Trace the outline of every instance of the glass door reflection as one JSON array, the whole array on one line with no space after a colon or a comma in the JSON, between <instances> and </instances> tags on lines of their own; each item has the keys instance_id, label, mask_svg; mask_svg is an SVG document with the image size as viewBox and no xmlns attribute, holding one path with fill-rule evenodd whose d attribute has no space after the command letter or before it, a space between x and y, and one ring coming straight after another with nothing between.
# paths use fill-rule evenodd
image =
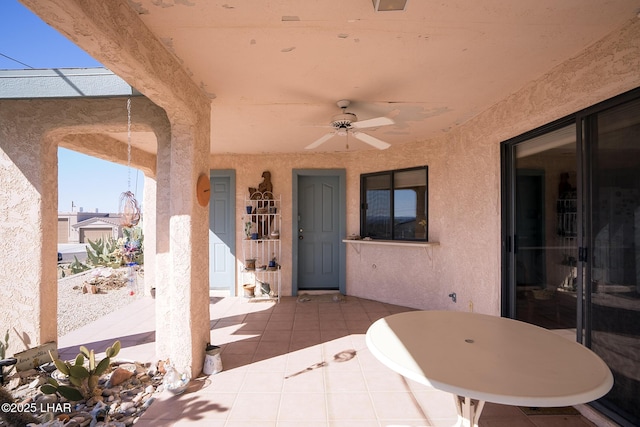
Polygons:
<instances>
[{"instance_id":1,"label":"glass door reflection","mask_svg":"<svg viewBox=\"0 0 640 427\"><path fill-rule=\"evenodd\" d=\"M577 257L578 253L577 230L576 176L577 167L575 126L571 125L516 145L515 156L516 181L515 186L515 270L516 292L516 319L551 329L567 329L571 338L575 339L577 311Z\"/></svg>"}]
</instances>

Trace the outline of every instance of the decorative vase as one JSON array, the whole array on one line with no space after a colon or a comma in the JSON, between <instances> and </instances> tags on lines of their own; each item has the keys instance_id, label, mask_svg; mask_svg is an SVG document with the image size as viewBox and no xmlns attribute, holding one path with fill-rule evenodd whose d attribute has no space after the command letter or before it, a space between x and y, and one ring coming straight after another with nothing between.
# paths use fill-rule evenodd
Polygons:
<instances>
[{"instance_id":1,"label":"decorative vase","mask_svg":"<svg viewBox=\"0 0 640 427\"><path fill-rule=\"evenodd\" d=\"M190 374L188 370L186 370L183 372L178 371L171 363L165 365L166 372L163 381L164 388L174 394L180 394L184 392L187 388L190 381Z\"/></svg>"}]
</instances>

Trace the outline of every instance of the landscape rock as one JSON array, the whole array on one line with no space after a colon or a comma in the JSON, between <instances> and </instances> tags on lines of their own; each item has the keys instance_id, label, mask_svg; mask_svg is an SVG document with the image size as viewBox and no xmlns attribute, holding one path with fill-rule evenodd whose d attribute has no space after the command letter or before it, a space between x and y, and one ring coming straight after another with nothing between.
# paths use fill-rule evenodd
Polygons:
<instances>
[{"instance_id":1,"label":"landscape rock","mask_svg":"<svg viewBox=\"0 0 640 427\"><path fill-rule=\"evenodd\" d=\"M109 382L110 386L115 386L119 385L133 376L133 372L127 369L120 367L118 367L111 375Z\"/></svg>"},{"instance_id":2,"label":"landscape rock","mask_svg":"<svg viewBox=\"0 0 640 427\"><path fill-rule=\"evenodd\" d=\"M34 370L31 377L15 374L9 378L5 386L17 402L26 403L34 403L38 406L53 406L61 411L55 413L33 414L40 420L40 424L30 425L30 427L128 427L133 426L155 400L154 396L162 391L163 374L158 374L151 376L147 374L150 370L150 365L156 364L124 363L113 362L111 368L101 376L98 387L103 388L101 395L77 402L70 402L54 394L45 395L40 390L40 386L32 387L36 384L43 384L51 374L42 371ZM116 371L127 378L117 385L110 386L111 379ZM66 376L59 374L61 383L66 383ZM0 420L0 427L8 427L4 422ZM137 377L133 375L137 373L143 373Z\"/></svg>"}]
</instances>

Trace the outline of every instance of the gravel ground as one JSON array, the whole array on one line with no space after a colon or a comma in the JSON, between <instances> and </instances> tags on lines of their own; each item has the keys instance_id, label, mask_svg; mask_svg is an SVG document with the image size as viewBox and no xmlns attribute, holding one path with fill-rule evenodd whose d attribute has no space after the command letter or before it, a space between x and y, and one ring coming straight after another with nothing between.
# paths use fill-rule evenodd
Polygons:
<instances>
[{"instance_id":1,"label":"gravel ground","mask_svg":"<svg viewBox=\"0 0 640 427\"><path fill-rule=\"evenodd\" d=\"M86 272L63 278L58 280L58 335L62 336L131 303L142 295L143 283L143 275L139 273L137 283L139 291L132 296L126 285L126 281L109 280L110 283L99 287L100 291L95 294L82 292L83 284L91 280L97 269ZM126 274L126 268L113 270L113 274L122 277Z\"/></svg>"}]
</instances>

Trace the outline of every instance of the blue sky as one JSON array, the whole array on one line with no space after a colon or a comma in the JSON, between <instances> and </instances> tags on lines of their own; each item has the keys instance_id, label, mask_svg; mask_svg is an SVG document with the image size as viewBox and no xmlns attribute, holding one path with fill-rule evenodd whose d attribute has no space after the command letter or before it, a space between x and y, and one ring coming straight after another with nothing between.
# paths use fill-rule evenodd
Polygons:
<instances>
[{"instance_id":1,"label":"blue sky","mask_svg":"<svg viewBox=\"0 0 640 427\"><path fill-rule=\"evenodd\" d=\"M0 0L0 69L53 68L69 68L98 67L103 66L36 16L16 0ZM120 193L129 190L127 183L129 171L127 167L98 159L62 148L58 150L59 170L59 187L58 210L62 212L69 212L73 203L77 208L82 207L85 211L118 212ZM142 201L143 174L131 168L131 191L135 193L138 200Z\"/></svg>"}]
</instances>

